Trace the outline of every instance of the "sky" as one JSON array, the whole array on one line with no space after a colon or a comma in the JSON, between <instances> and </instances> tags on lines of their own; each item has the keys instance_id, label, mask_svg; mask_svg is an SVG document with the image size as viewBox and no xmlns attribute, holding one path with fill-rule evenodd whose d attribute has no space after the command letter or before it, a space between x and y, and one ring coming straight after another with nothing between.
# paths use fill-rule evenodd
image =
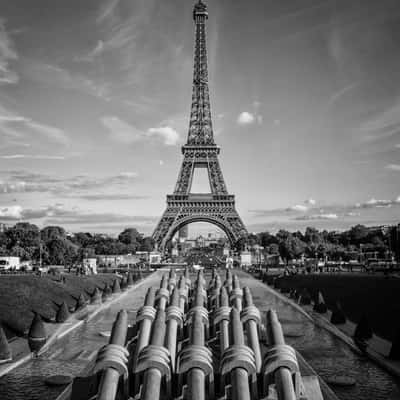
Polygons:
<instances>
[{"instance_id":1,"label":"sky","mask_svg":"<svg viewBox=\"0 0 400 400\"><path fill-rule=\"evenodd\" d=\"M0 15L0 221L10 224L20 221L29 221L38 225L63 225L67 230L116 233L131 225L150 235L165 208L166 194L173 192L182 158L180 147L186 142L190 111L194 34L192 11L194 1L184 0L2 0ZM400 1L394 0L209 0L207 31L211 101L215 140L221 147L220 162L229 192L236 195L237 209L250 232L281 229L302 230L307 226L341 230L356 224L376 225L400 223Z\"/></svg>"}]
</instances>

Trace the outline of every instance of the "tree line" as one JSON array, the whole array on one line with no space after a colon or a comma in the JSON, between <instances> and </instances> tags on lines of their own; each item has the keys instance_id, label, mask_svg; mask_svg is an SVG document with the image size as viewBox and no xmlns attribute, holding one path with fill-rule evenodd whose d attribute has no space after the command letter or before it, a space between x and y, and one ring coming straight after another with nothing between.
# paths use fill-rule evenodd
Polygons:
<instances>
[{"instance_id":1,"label":"tree line","mask_svg":"<svg viewBox=\"0 0 400 400\"><path fill-rule=\"evenodd\" d=\"M150 237L145 237L134 228L127 228L115 238L102 234L94 234L86 232L81 232L70 234L67 233L64 228L57 226L48 226L42 229L33 224L22 222L7 229L0 233L0 256L18 256L23 261L27 260L37 263L41 259L43 265L72 265L79 262L84 258L93 257L100 255L132 254L138 251L152 251L154 248L154 240Z\"/></svg>"},{"instance_id":2,"label":"tree line","mask_svg":"<svg viewBox=\"0 0 400 400\"><path fill-rule=\"evenodd\" d=\"M127 228L116 237L111 237L107 235L84 232L69 234L60 226L48 226L42 229L33 224L21 222L0 233L0 256L18 256L23 260L30 260L37 263L41 258L43 264L70 265L81 261L85 258L101 255L133 254L139 251L152 251L155 243L151 237L146 237L133 228ZM279 254L285 261L299 258L303 255L310 258L327 258L338 261L347 261L360 252L375 252L379 258L387 258L390 249L394 252L399 246L391 232L380 228L371 228L361 225L357 225L343 232L320 230L310 227L306 228L305 232L290 232L282 229L275 234L264 232L249 235L236 243L236 249L240 250L257 245L261 246L270 254Z\"/></svg>"},{"instance_id":3,"label":"tree line","mask_svg":"<svg viewBox=\"0 0 400 400\"><path fill-rule=\"evenodd\" d=\"M268 232L263 232L255 234L251 234L246 238L240 239L237 245L238 249L243 249L247 246L259 245L265 248L269 254L278 254L286 261L299 258L304 255L305 257L321 259L327 257L331 260L338 261L347 261L354 258L361 252L373 252L380 258L386 258L390 254L389 250L395 251L395 249L399 244L391 240L391 231L380 228L382 227L371 228L361 225L356 225L348 230L341 232L324 230L320 231L311 227L306 228L305 232L291 232L284 230L279 230L275 235Z\"/></svg>"}]
</instances>

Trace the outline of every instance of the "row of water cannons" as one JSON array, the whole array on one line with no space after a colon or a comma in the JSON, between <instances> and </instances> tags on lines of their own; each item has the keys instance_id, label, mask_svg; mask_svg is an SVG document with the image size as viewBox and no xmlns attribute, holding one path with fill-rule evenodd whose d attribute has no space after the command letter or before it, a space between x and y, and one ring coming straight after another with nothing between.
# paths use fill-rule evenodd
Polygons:
<instances>
[{"instance_id":1,"label":"row of water cannons","mask_svg":"<svg viewBox=\"0 0 400 400\"><path fill-rule=\"evenodd\" d=\"M93 370L98 382L93 397L99 400L132 399L150 400L163 399L211 400L216 399L248 400L253 399L313 399L306 396L295 351L292 347L285 344L283 333L275 311L269 310L263 318L254 303L249 288L241 288L239 279L227 269L224 283L214 269L208 285L202 271L198 271L197 277L193 283L188 270L178 278L172 269L168 276L164 275L157 290L149 287L142 307L138 310L134 329L128 328L128 316L125 310L120 311L113 326L109 343L100 350ZM78 391L72 390L71 400Z\"/></svg>"},{"instance_id":2,"label":"row of water cannons","mask_svg":"<svg viewBox=\"0 0 400 400\"><path fill-rule=\"evenodd\" d=\"M48 337L43 319L48 322L63 323L67 321L71 316L71 312L77 312L84 309L88 304L97 305L107 301L113 296L122 292L133 286L134 282L142 277L140 274L129 273L121 279L116 278L110 286L107 282L103 289L96 287L92 293L81 293L75 300L75 305L71 308L64 300L61 304L57 304L57 310L51 318L42 317L39 313L35 312L27 336L29 347L32 352L38 352L46 344ZM12 351L3 329L0 324L0 362L12 361Z\"/></svg>"}]
</instances>

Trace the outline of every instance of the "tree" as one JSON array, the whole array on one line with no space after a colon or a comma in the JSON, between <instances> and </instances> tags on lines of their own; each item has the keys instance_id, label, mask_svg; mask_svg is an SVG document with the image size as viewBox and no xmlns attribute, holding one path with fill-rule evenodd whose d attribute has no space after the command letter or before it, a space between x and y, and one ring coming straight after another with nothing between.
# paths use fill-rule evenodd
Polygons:
<instances>
[{"instance_id":1,"label":"tree","mask_svg":"<svg viewBox=\"0 0 400 400\"><path fill-rule=\"evenodd\" d=\"M142 235L134 228L128 228L119 234L118 239L121 242L127 245L133 245L137 247L135 248L139 248L142 240Z\"/></svg>"},{"instance_id":2,"label":"tree","mask_svg":"<svg viewBox=\"0 0 400 400\"><path fill-rule=\"evenodd\" d=\"M305 252L306 245L303 241L296 237L290 234L286 239L281 241L279 245L279 252L282 258L287 261L291 260L295 258L299 258Z\"/></svg>"},{"instance_id":3,"label":"tree","mask_svg":"<svg viewBox=\"0 0 400 400\"><path fill-rule=\"evenodd\" d=\"M279 245L276 243L272 243L268 248L269 253L271 254L275 254L275 255L279 254Z\"/></svg>"},{"instance_id":4,"label":"tree","mask_svg":"<svg viewBox=\"0 0 400 400\"><path fill-rule=\"evenodd\" d=\"M82 247L89 247L87 246L93 245L93 237L90 233L78 232L73 235L72 240L74 243Z\"/></svg>"},{"instance_id":5,"label":"tree","mask_svg":"<svg viewBox=\"0 0 400 400\"><path fill-rule=\"evenodd\" d=\"M257 235L260 245L266 248L271 245L273 244L277 244L278 243L278 239L273 235L268 232L262 232Z\"/></svg>"},{"instance_id":6,"label":"tree","mask_svg":"<svg viewBox=\"0 0 400 400\"><path fill-rule=\"evenodd\" d=\"M317 245L323 242L324 241L322 236L320 232L316 229L311 227L307 227L304 236L304 241L308 244L313 244Z\"/></svg>"},{"instance_id":7,"label":"tree","mask_svg":"<svg viewBox=\"0 0 400 400\"><path fill-rule=\"evenodd\" d=\"M25 223L18 223L13 227L8 229L5 233L8 239L8 248L12 248L15 246L19 246L25 249L29 247L38 247L40 240L40 233L38 227L35 225L23 222Z\"/></svg>"},{"instance_id":8,"label":"tree","mask_svg":"<svg viewBox=\"0 0 400 400\"><path fill-rule=\"evenodd\" d=\"M140 251L143 251L150 252L154 250L155 242L152 237L144 237L141 243L140 247Z\"/></svg>"},{"instance_id":9,"label":"tree","mask_svg":"<svg viewBox=\"0 0 400 400\"><path fill-rule=\"evenodd\" d=\"M50 240L47 245L49 253L49 260L50 264L61 265L72 264L77 259L78 253L78 249L76 245L75 245L67 239L63 238L55 238Z\"/></svg>"},{"instance_id":10,"label":"tree","mask_svg":"<svg viewBox=\"0 0 400 400\"><path fill-rule=\"evenodd\" d=\"M48 226L44 228L40 231L41 240L46 243L56 238L65 238L66 234L64 228L56 226Z\"/></svg>"}]
</instances>

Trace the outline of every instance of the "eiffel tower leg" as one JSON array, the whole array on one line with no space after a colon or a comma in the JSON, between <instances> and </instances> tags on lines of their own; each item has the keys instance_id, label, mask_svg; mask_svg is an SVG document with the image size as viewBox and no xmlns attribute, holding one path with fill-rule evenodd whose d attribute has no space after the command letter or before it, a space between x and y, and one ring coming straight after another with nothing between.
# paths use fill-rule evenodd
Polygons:
<instances>
[{"instance_id":1,"label":"eiffel tower leg","mask_svg":"<svg viewBox=\"0 0 400 400\"><path fill-rule=\"evenodd\" d=\"M165 238L166 238L171 227L176 219L177 215L173 215L167 210L163 215L160 220L153 234L153 238L157 246L158 250L162 251L164 250L164 246L166 243Z\"/></svg>"}]
</instances>

